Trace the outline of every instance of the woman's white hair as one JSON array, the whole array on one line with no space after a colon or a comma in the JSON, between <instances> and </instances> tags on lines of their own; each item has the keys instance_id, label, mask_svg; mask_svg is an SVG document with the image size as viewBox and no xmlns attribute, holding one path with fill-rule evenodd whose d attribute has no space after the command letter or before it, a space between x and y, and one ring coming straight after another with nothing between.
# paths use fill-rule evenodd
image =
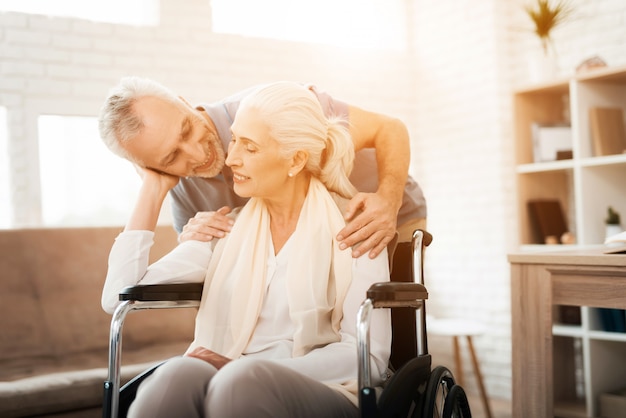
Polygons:
<instances>
[{"instance_id":1,"label":"woman's white hair","mask_svg":"<svg viewBox=\"0 0 626 418\"><path fill-rule=\"evenodd\" d=\"M260 112L260 116L270 127L270 136L278 142L285 157L290 157L300 150L306 151L309 157L304 169L322 181L329 190L345 198L351 198L357 191L348 178L353 166L354 158L354 146L344 119L337 117L326 118L318 99L313 92L298 83L290 82L277 82L260 88L242 101L240 108L246 106L255 108Z\"/></svg>"}]
</instances>

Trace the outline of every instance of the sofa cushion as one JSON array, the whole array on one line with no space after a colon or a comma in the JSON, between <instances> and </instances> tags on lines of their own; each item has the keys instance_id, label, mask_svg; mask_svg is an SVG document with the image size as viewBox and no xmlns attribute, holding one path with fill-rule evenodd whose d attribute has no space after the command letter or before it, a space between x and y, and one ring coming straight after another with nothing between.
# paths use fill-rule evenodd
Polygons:
<instances>
[{"instance_id":1,"label":"sofa cushion","mask_svg":"<svg viewBox=\"0 0 626 418\"><path fill-rule=\"evenodd\" d=\"M97 353L85 354L66 359L61 364L39 363L35 362L30 367L37 375L0 383L0 418L26 416L92 407L101 407L103 399L103 385L108 377L108 352L101 351ZM155 364L174 356L182 355L188 346L190 341L155 345L133 350L122 350L122 369L121 380L123 384ZM71 364L72 360L77 362Z\"/></svg>"},{"instance_id":2,"label":"sofa cushion","mask_svg":"<svg viewBox=\"0 0 626 418\"><path fill-rule=\"evenodd\" d=\"M29 229L0 231L0 281L3 291L0 297L0 315L3 319L3 331L0 335L0 382L37 373L37 367L52 370L68 366L75 367L78 362L65 360L81 354L107 350L111 317L101 309L100 299L107 268L108 254L115 238L122 227ZM151 316L137 311L130 314L124 329L124 338L130 350L139 349L147 344L192 341L195 311L186 309L151 312ZM176 245L176 234L170 226L158 227L151 256L152 260L159 258Z\"/></svg>"},{"instance_id":3,"label":"sofa cushion","mask_svg":"<svg viewBox=\"0 0 626 418\"><path fill-rule=\"evenodd\" d=\"M101 406L103 398L103 385L108 373L107 368L99 368L83 370L40 375L11 382L0 382L0 416L5 418L30 416ZM155 363L145 363L123 367L121 379L123 384Z\"/></svg>"},{"instance_id":4,"label":"sofa cushion","mask_svg":"<svg viewBox=\"0 0 626 418\"><path fill-rule=\"evenodd\" d=\"M111 316L105 313L100 306L100 298L106 274L109 250L122 227L100 227L96 228L67 228L0 230L0 317L3 321L0 336L0 417L25 416L101 406L104 383L107 377L109 335ZM123 380L128 380L151 364L183 353L193 338L195 309L168 309L131 312L125 320L122 352ZM157 227L151 261L157 260L176 245L176 234L171 226Z\"/></svg>"}]
</instances>

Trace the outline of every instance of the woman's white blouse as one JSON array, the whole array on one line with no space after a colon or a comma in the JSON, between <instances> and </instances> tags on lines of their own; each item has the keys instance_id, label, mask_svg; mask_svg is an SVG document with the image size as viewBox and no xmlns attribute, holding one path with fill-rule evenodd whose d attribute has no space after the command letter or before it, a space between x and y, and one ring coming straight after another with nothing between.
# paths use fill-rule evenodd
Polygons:
<instances>
[{"instance_id":1,"label":"woman's white blouse","mask_svg":"<svg viewBox=\"0 0 626 418\"><path fill-rule=\"evenodd\" d=\"M366 255L353 260L353 279L344 304L344 314L341 324L341 341L316 349L301 357L292 357L294 327L290 319L286 287L286 273L291 251L297 251L289 240L276 256L271 248L267 262L266 293L255 331L243 355L276 361L283 365L319 381L327 383L340 383L357 378L356 321L357 311L366 294L367 289L374 283L387 280L389 276L386 250L373 260ZM123 231L116 239L109 256L109 266L102 296L102 308L111 314L119 303L118 294L124 287L139 284L153 284L203 282L212 252L212 244L198 241L186 241L178 245L175 249L155 263L148 265L149 251L153 243L153 231ZM372 314L370 351L372 359L372 377L376 385L385 374L390 353L391 339L390 315L388 310L377 309Z\"/></svg>"}]
</instances>

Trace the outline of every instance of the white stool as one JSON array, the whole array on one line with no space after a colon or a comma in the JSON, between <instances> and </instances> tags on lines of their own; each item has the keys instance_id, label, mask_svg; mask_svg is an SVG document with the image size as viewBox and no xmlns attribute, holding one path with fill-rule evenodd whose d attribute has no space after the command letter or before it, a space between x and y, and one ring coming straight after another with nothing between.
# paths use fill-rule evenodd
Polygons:
<instances>
[{"instance_id":1,"label":"white stool","mask_svg":"<svg viewBox=\"0 0 626 418\"><path fill-rule=\"evenodd\" d=\"M453 350L455 365L455 377L458 384L464 387L464 378L461 358L459 338L465 336L466 340L477 381L482 402L487 418L492 418L491 410L479 365L473 345L472 337L485 333L485 325L479 322L471 320L457 318L439 319L427 315L427 330L430 335L449 336L453 338Z\"/></svg>"}]
</instances>

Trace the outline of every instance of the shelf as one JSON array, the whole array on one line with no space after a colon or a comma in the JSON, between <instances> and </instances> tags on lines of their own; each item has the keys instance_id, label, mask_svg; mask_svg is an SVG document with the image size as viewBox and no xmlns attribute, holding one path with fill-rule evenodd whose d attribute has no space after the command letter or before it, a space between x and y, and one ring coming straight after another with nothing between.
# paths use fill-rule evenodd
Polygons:
<instances>
[{"instance_id":1,"label":"shelf","mask_svg":"<svg viewBox=\"0 0 626 418\"><path fill-rule=\"evenodd\" d=\"M614 165L626 165L626 154L618 154L614 155L595 157L583 158L579 160L581 166L584 167L605 166Z\"/></svg>"},{"instance_id":2,"label":"shelf","mask_svg":"<svg viewBox=\"0 0 626 418\"><path fill-rule=\"evenodd\" d=\"M522 164L517 166L516 171L521 174L526 173L537 173L551 171L565 170L569 170L573 169L574 165L573 160L558 160L560 161L544 162L536 163Z\"/></svg>"},{"instance_id":3,"label":"shelf","mask_svg":"<svg viewBox=\"0 0 626 418\"><path fill-rule=\"evenodd\" d=\"M554 323L552 327L552 334L556 336L578 338L586 337L593 340L606 341L626 342L626 333L622 332L613 332L591 329L587 329L580 325L571 325L558 323Z\"/></svg>"},{"instance_id":4,"label":"shelf","mask_svg":"<svg viewBox=\"0 0 626 418\"><path fill-rule=\"evenodd\" d=\"M569 79L563 78L548 82L522 86L514 91L514 95L523 95L525 94L530 95L546 94L563 93L567 94L569 91Z\"/></svg>"},{"instance_id":5,"label":"shelf","mask_svg":"<svg viewBox=\"0 0 626 418\"><path fill-rule=\"evenodd\" d=\"M565 400L561 401L556 401L554 405L554 416L561 418L587 418L586 407L584 400Z\"/></svg>"},{"instance_id":6,"label":"shelf","mask_svg":"<svg viewBox=\"0 0 626 418\"><path fill-rule=\"evenodd\" d=\"M615 82L621 84L626 84L626 66L619 67L610 67L600 68L583 73L575 75L575 79L579 81L586 81L590 80L592 81Z\"/></svg>"},{"instance_id":7,"label":"shelf","mask_svg":"<svg viewBox=\"0 0 626 418\"><path fill-rule=\"evenodd\" d=\"M553 324L552 333L556 336L571 337L578 338L582 337L586 333L580 325L571 325L557 324Z\"/></svg>"},{"instance_id":8,"label":"shelf","mask_svg":"<svg viewBox=\"0 0 626 418\"><path fill-rule=\"evenodd\" d=\"M524 244L519 246L519 250L523 252L538 252L536 253L544 252L548 252L569 251L573 249L583 248L587 246L580 246L575 244L571 245L555 244Z\"/></svg>"},{"instance_id":9,"label":"shelf","mask_svg":"<svg viewBox=\"0 0 626 418\"><path fill-rule=\"evenodd\" d=\"M626 126L626 67L606 67L547 83L526 86L515 91L513 97L514 110L515 170L517 193L517 222L519 229L519 244L522 251L532 253L550 252L601 245L604 241L606 233L605 219L609 205L622 215L622 227L626 227L626 153L598 156L599 152L607 152L594 141L592 125L593 108L611 108L622 109ZM580 325L570 318L576 317L577 311L569 311L569 316L554 305L552 328L553 395L555 415L561 417L587 417L599 415L599 394L623 388L626 371L626 333L603 331L611 328L601 321L599 310L588 306L577 307L579 300L575 307L580 310ZM558 140L553 147L558 151L572 151L572 159L536 162L535 154L537 135L536 124L547 126L569 125L572 134ZM551 213L540 229L529 207L530 201L545 201L554 208L554 201L558 202L562 210L568 232L575 236L576 245L545 245L546 235L554 235L551 231L562 230L560 218ZM609 135L612 153L621 150L615 136ZM547 219L553 219L554 225L545 225ZM537 137L542 140L547 139L543 132Z\"/></svg>"},{"instance_id":10,"label":"shelf","mask_svg":"<svg viewBox=\"0 0 626 418\"><path fill-rule=\"evenodd\" d=\"M589 338L595 340L609 341L626 342L626 333L620 332L595 331L594 331L589 331L588 334Z\"/></svg>"},{"instance_id":11,"label":"shelf","mask_svg":"<svg viewBox=\"0 0 626 418\"><path fill-rule=\"evenodd\" d=\"M618 154L614 155L607 155L600 157L593 157L581 158L577 160L569 160L549 161L538 163L519 164L515 169L519 174L530 173L540 173L549 171L568 170L574 169L574 165L584 167L597 167L611 165L626 165L626 154Z\"/></svg>"},{"instance_id":12,"label":"shelf","mask_svg":"<svg viewBox=\"0 0 626 418\"><path fill-rule=\"evenodd\" d=\"M577 160L561 160L557 161L533 163L521 164L516 167L516 172L520 174L529 173L538 173L552 171L567 170L571 170L577 165L584 167L609 166L612 165L626 165L626 153L606 156L581 158Z\"/></svg>"}]
</instances>

